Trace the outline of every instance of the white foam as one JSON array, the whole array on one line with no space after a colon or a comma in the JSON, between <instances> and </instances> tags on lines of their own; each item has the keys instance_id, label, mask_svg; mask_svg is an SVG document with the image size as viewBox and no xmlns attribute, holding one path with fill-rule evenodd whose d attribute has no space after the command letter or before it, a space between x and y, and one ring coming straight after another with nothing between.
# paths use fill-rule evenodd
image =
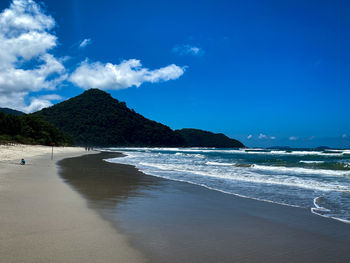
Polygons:
<instances>
[{"instance_id":1,"label":"white foam","mask_svg":"<svg viewBox=\"0 0 350 263\"><path fill-rule=\"evenodd\" d=\"M220 189L211 187L204 184L196 183L197 182L188 181L180 179L173 179L165 176L161 176L152 174L149 174L155 177L164 178L169 180L187 183L204 187L210 190L218 191L219 192L236 196L243 198L254 200L271 203L281 205L299 208L303 208L301 206L289 204L286 203L273 201L265 199L261 199L244 195L239 194L222 190Z\"/></svg>"},{"instance_id":2,"label":"white foam","mask_svg":"<svg viewBox=\"0 0 350 263\"><path fill-rule=\"evenodd\" d=\"M205 177L223 179L234 181L258 184L266 184L284 186L321 191L326 192L330 191L343 192L348 192L350 191L348 186L337 183L336 181L332 182L325 182L314 179L278 174L273 176L266 174L259 174L247 170L247 168L235 167L229 171L221 171L217 169L207 169L204 167L198 167L195 170L192 165L168 163L164 164L160 163L142 162L137 163L129 162L123 158L108 159L107 161L111 162L131 164L142 170L146 167L151 167L165 171L172 171L182 173L188 173L194 175L199 175ZM126 161L125 163L122 159Z\"/></svg>"},{"instance_id":3,"label":"white foam","mask_svg":"<svg viewBox=\"0 0 350 263\"><path fill-rule=\"evenodd\" d=\"M333 216L332 216L325 214L321 213L324 212L330 212L330 210L326 208L322 207L317 204L317 200L321 197L316 197L315 199L314 197L313 203L315 207L313 207L310 209L313 214L326 218L334 219L335 220L345 223L350 224L350 220L345 219Z\"/></svg>"},{"instance_id":4,"label":"white foam","mask_svg":"<svg viewBox=\"0 0 350 263\"><path fill-rule=\"evenodd\" d=\"M216 166L214 165L221 166L232 166L236 163L227 163L215 162L209 161L205 163L208 165L212 165Z\"/></svg>"},{"instance_id":5,"label":"white foam","mask_svg":"<svg viewBox=\"0 0 350 263\"><path fill-rule=\"evenodd\" d=\"M337 170L317 169L308 168L294 167L274 166L270 166L258 165L254 164L251 168L252 169L262 170L274 172L284 173L311 174L319 175L340 176L350 175L350 171Z\"/></svg>"},{"instance_id":6,"label":"white foam","mask_svg":"<svg viewBox=\"0 0 350 263\"><path fill-rule=\"evenodd\" d=\"M138 147L122 147L118 148L108 148L115 151L149 151L172 152L180 152L195 153L193 152L200 153L211 153L242 154L265 155L263 154L272 155L285 155L308 156L313 156L311 155L320 156L342 156L345 154L350 154L350 150L327 150L327 153L320 151L292 151L294 150L289 151L283 150L268 150L259 148L235 149L229 149L207 148L160 148Z\"/></svg>"},{"instance_id":7,"label":"white foam","mask_svg":"<svg viewBox=\"0 0 350 263\"><path fill-rule=\"evenodd\" d=\"M298 162L302 163L311 164L315 164L324 163L324 161L306 161L302 160Z\"/></svg>"},{"instance_id":8,"label":"white foam","mask_svg":"<svg viewBox=\"0 0 350 263\"><path fill-rule=\"evenodd\" d=\"M320 198L323 198L320 196L315 198L314 197L313 203L315 207L313 209L320 211L322 211L329 212L330 210L319 205L317 204L319 203L317 203Z\"/></svg>"},{"instance_id":9,"label":"white foam","mask_svg":"<svg viewBox=\"0 0 350 263\"><path fill-rule=\"evenodd\" d=\"M303 167L292 167L255 164L250 167L237 165L237 163L243 163L247 160L253 163L256 157L261 162L261 157L249 154L261 154L270 155L269 161L274 159L271 155L276 155L275 159L284 158L277 155L290 154L283 151L261 152L251 152L247 153L243 150L232 149L184 148L138 148L123 150L115 147L115 151L123 152L128 157L106 160L112 162L135 165L139 169L147 174L162 178L194 184L225 193L252 199L285 205L308 207L312 206L313 195L316 193L321 195L338 197L343 195L347 196L350 191L349 171L337 170L315 169ZM328 211L319 204L315 198L311 213L348 223L348 219L343 219L343 213L335 207L335 211ZM347 151L329 153L296 151L291 155L327 155L342 154ZM313 160L299 160L300 163L321 163L320 158ZM337 199L331 200L335 205L340 203ZM224 153L243 154L228 156ZM348 163L348 159L345 155L344 164ZM294 163L297 158L293 158L293 165ZM346 205L343 209L349 209Z\"/></svg>"}]
</instances>

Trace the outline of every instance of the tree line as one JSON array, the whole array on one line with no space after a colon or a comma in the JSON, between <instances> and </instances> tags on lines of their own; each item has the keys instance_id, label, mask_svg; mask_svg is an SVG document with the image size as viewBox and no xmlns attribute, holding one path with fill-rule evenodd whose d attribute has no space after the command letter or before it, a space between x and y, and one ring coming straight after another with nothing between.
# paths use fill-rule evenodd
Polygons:
<instances>
[{"instance_id":1,"label":"tree line","mask_svg":"<svg viewBox=\"0 0 350 263\"><path fill-rule=\"evenodd\" d=\"M58 146L68 145L72 144L72 139L68 136L64 134L52 125L39 116L31 115L26 115L17 116L10 114L5 114L0 111L0 143L8 143L13 142L27 144L33 144L50 145L53 143Z\"/></svg>"}]
</instances>

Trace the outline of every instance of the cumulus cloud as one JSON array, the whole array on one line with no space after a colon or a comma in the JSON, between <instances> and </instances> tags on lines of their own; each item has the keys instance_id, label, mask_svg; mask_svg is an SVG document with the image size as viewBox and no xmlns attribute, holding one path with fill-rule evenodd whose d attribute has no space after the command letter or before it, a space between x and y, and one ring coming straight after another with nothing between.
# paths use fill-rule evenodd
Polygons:
<instances>
[{"instance_id":1,"label":"cumulus cloud","mask_svg":"<svg viewBox=\"0 0 350 263\"><path fill-rule=\"evenodd\" d=\"M79 45L79 48L84 48L88 45L91 44L91 39L84 39L84 41L83 39Z\"/></svg>"},{"instance_id":2,"label":"cumulus cloud","mask_svg":"<svg viewBox=\"0 0 350 263\"><path fill-rule=\"evenodd\" d=\"M53 100L55 101L64 99L63 98L63 97L57 94L46 94L48 95L43 95L38 98L48 100L50 101Z\"/></svg>"},{"instance_id":3,"label":"cumulus cloud","mask_svg":"<svg viewBox=\"0 0 350 263\"><path fill-rule=\"evenodd\" d=\"M15 35L22 32L23 30L32 31L41 31L53 28L55 24L54 18L43 13L39 5L38 5L32 0L13 0L9 8L4 10L1 14L0 21L2 26L1 31L4 32L11 33Z\"/></svg>"},{"instance_id":4,"label":"cumulus cloud","mask_svg":"<svg viewBox=\"0 0 350 263\"><path fill-rule=\"evenodd\" d=\"M251 134L247 136L247 138L248 140L252 138L253 136Z\"/></svg>"},{"instance_id":5,"label":"cumulus cloud","mask_svg":"<svg viewBox=\"0 0 350 263\"><path fill-rule=\"evenodd\" d=\"M300 138L296 136L292 136L288 138L290 139L288 140L298 140Z\"/></svg>"},{"instance_id":6,"label":"cumulus cloud","mask_svg":"<svg viewBox=\"0 0 350 263\"><path fill-rule=\"evenodd\" d=\"M260 133L258 137L260 139L267 139L274 140L277 138L274 136L270 136Z\"/></svg>"},{"instance_id":7,"label":"cumulus cloud","mask_svg":"<svg viewBox=\"0 0 350 263\"><path fill-rule=\"evenodd\" d=\"M23 108L24 112L34 112L39 110L53 105L52 101L62 100L62 97L56 94L48 94L50 95L45 95L37 97L33 97L30 99L31 103L27 106Z\"/></svg>"},{"instance_id":8,"label":"cumulus cloud","mask_svg":"<svg viewBox=\"0 0 350 263\"><path fill-rule=\"evenodd\" d=\"M27 106L24 99L29 93L44 90L54 90L58 84L68 77L61 60L48 52L56 46L57 40L56 36L49 32L55 26L55 22L53 18L45 13L33 0L14 0L7 9L3 10L0 14L0 106L15 108L28 112L34 109L41 108L37 105L46 105L51 102L46 99L45 103L38 103L44 101L41 99L32 99L31 104Z\"/></svg>"},{"instance_id":9,"label":"cumulus cloud","mask_svg":"<svg viewBox=\"0 0 350 263\"><path fill-rule=\"evenodd\" d=\"M187 45L176 45L172 50L173 52L178 54L181 55L189 55L200 56L204 54L204 50L203 49L196 46L194 46L186 44Z\"/></svg>"},{"instance_id":10,"label":"cumulus cloud","mask_svg":"<svg viewBox=\"0 0 350 263\"><path fill-rule=\"evenodd\" d=\"M21 93L11 93L6 95L8 96L0 96L0 105L2 105L5 107L20 109L22 111L26 113L29 113L34 112L43 108L48 107L53 105L52 101L62 100L62 97L56 94L52 94L36 97L32 97L28 100L30 101L29 106L25 101L25 96L28 94L24 93L19 92Z\"/></svg>"},{"instance_id":11,"label":"cumulus cloud","mask_svg":"<svg viewBox=\"0 0 350 263\"><path fill-rule=\"evenodd\" d=\"M86 89L93 88L104 89L102 90L111 89L116 90L123 89L134 86L139 87L142 83L147 82L156 83L156 82L172 80L179 78L180 76L184 74L185 68L173 64L154 70L149 70L148 68L142 67L140 60L134 59L126 60L117 65L110 63L103 64L99 62L90 63L86 60L72 73L69 79L72 82L77 86Z\"/></svg>"},{"instance_id":12,"label":"cumulus cloud","mask_svg":"<svg viewBox=\"0 0 350 263\"><path fill-rule=\"evenodd\" d=\"M267 135L260 133L258 137L260 139L267 139L268 138Z\"/></svg>"},{"instance_id":13,"label":"cumulus cloud","mask_svg":"<svg viewBox=\"0 0 350 263\"><path fill-rule=\"evenodd\" d=\"M0 12L0 107L9 107L27 112L31 112L51 105L58 98L55 94L38 97L31 97L33 92L53 91L65 81L70 81L77 86L86 89L90 88L109 89L122 89L134 86L138 87L145 82L153 83L177 79L184 73L185 68L173 64L157 69L151 70L142 66L139 60L134 59L126 60L117 65L110 63L103 64L99 62L91 63L87 60L82 62L71 75L63 64L67 57L57 58L52 51L57 45L57 36L52 32L56 24L54 19L49 15L33 0L13 0L8 8ZM83 39L78 48L83 48L91 43L91 39ZM195 48L192 52L197 52Z\"/></svg>"}]
</instances>

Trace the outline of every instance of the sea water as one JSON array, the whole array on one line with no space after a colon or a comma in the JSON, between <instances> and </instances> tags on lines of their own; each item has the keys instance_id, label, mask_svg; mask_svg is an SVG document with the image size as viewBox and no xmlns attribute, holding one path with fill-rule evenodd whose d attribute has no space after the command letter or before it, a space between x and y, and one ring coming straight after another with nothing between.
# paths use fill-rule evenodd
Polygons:
<instances>
[{"instance_id":1,"label":"sea water","mask_svg":"<svg viewBox=\"0 0 350 263\"><path fill-rule=\"evenodd\" d=\"M108 148L108 150L125 153L126 157L107 159L108 162L134 165L143 172L147 174L172 180L186 182L229 194L296 207L310 208L311 212L321 216L327 217L350 223L350 150L328 150L324 151L306 150L286 150L244 149L192 148Z\"/></svg>"}]
</instances>

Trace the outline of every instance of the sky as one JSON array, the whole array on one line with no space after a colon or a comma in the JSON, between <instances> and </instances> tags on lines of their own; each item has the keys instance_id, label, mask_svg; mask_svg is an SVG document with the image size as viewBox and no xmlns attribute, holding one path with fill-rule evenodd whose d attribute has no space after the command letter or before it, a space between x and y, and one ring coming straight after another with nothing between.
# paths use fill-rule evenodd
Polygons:
<instances>
[{"instance_id":1,"label":"sky","mask_svg":"<svg viewBox=\"0 0 350 263\"><path fill-rule=\"evenodd\" d=\"M249 0L235 1L172 1L46 0L42 1L24 0L0 0L0 107L8 107L28 112L32 112L77 95L90 88L102 89L146 117L167 125L174 129L185 128L195 128L219 132L240 140L249 147L266 147L280 145L295 147L309 147L324 146L350 148L350 15L350 1L253 1Z\"/></svg>"}]
</instances>

